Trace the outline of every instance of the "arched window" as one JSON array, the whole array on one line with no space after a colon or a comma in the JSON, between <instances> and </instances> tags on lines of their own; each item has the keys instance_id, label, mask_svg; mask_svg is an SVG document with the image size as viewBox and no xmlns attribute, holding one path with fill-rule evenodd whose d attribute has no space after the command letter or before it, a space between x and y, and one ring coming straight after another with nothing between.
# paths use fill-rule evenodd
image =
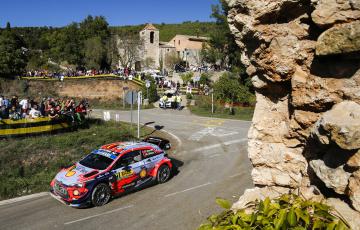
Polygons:
<instances>
[{"instance_id":1,"label":"arched window","mask_svg":"<svg viewBox=\"0 0 360 230\"><path fill-rule=\"evenodd\" d=\"M150 43L154 43L154 32L150 32Z\"/></svg>"}]
</instances>

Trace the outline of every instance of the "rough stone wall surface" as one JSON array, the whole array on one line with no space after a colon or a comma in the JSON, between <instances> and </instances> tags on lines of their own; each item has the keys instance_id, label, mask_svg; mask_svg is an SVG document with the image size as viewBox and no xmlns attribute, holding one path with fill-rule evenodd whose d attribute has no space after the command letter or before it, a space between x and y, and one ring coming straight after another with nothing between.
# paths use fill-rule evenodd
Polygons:
<instances>
[{"instance_id":1,"label":"rough stone wall surface","mask_svg":"<svg viewBox=\"0 0 360 230\"><path fill-rule=\"evenodd\" d=\"M360 0L226 0L231 9L228 16L229 25L242 52L242 61L247 67L247 72L251 77L256 92L257 102L252 126L248 134L249 140L248 153L254 167L252 173L254 183L260 187L266 186L293 189L304 189L315 186L326 196L340 196L349 198L353 209L360 211L360 88Z\"/></svg>"},{"instance_id":2,"label":"rough stone wall surface","mask_svg":"<svg viewBox=\"0 0 360 230\"><path fill-rule=\"evenodd\" d=\"M63 82L55 82L33 81L29 81L29 91L30 95L38 95L41 97L45 97L50 96L45 93L47 88L52 88L55 94L61 97L73 97L78 98L97 99L101 101L111 101L118 100L122 97L124 92L123 87L127 87L131 90L136 90L140 87L134 83L129 81L126 83L121 80L114 80L84 79L82 80L67 80Z\"/></svg>"}]
</instances>

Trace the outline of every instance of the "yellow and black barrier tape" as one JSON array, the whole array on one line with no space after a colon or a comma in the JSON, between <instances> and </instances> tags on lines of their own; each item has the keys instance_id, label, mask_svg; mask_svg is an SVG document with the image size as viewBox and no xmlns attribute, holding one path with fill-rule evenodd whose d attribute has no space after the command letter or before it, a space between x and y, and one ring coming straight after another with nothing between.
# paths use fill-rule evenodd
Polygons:
<instances>
[{"instance_id":1,"label":"yellow and black barrier tape","mask_svg":"<svg viewBox=\"0 0 360 230\"><path fill-rule=\"evenodd\" d=\"M46 133L50 133L65 130L71 127L71 123L65 119L61 119L39 118L34 119L28 119L12 120L8 119L0 120L0 137L3 138L15 136L28 136L32 135Z\"/></svg>"}]
</instances>

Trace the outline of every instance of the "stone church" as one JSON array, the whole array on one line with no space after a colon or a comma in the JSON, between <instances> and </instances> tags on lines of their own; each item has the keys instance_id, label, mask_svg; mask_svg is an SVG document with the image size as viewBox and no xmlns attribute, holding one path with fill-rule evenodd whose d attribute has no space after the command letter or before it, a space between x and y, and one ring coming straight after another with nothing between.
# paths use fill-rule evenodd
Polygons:
<instances>
[{"instance_id":1,"label":"stone church","mask_svg":"<svg viewBox=\"0 0 360 230\"><path fill-rule=\"evenodd\" d=\"M168 58L173 55L176 55L184 61L186 61L190 67L195 66L200 66L201 64L200 52L203 46L203 44L209 40L209 38L205 37L182 35L177 35L168 42L163 42L159 40L160 34L159 30L155 26L151 24L147 24L144 29L140 31L140 37L143 43L142 53L141 58L141 63L147 63L147 65L157 69L161 68L169 70L171 67L167 66L166 62ZM148 62L151 62L150 66ZM144 64L141 65L144 67Z\"/></svg>"}]
</instances>

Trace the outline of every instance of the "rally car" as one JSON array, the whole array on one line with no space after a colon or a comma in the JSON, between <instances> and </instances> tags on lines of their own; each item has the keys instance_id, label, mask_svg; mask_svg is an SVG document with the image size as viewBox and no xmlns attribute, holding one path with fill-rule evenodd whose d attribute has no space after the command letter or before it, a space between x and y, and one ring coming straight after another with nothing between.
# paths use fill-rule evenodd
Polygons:
<instances>
[{"instance_id":1,"label":"rally car","mask_svg":"<svg viewBox=\"0 0 360 230\"><path fill-rule=\"evenodd\" d=\"M50 190L53 197L60 201L73 207L81 207L90 205L97 206L105 205L109 201L111 197L133 189L138 189L149 183L154 182L163 183L167 181L170 177L172 166L171 160L167 156L165 152L158 146L150 143L142 142L120 142L102 146L100 149L95 150L71 167L61 170L52 181Z\"/></svg>"}]
</instances>

